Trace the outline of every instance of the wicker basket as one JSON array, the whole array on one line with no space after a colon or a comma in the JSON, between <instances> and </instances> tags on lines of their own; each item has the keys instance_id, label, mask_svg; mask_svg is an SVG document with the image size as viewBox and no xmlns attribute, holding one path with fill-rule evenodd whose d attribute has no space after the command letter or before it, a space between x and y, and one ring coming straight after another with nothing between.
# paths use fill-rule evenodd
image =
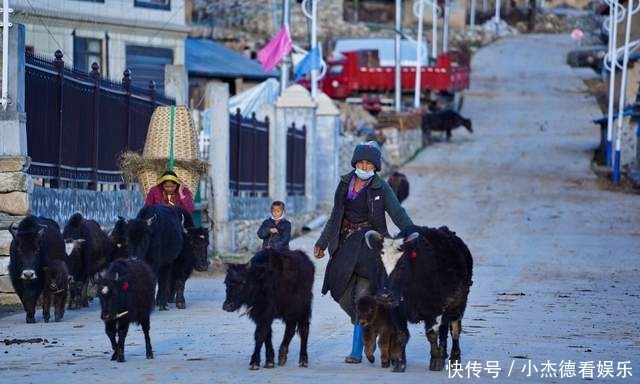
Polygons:
<instances>
[{"instance_id":1,"label":"wicker basket","mask_svg":"<svg viewBox=\"0 0 640 384\"><path fill-rule=\"evenodd\" d=\"M156 159L169 158L170 154L170 133L171 129L170 106L161 106L156 108L151 117L147 134L143 153L143 157L147 159ZM176 106L174 118L173 140L174 158L177 160L193 160L198 158L198 139L189 110L186 106Z\"/></svg>"},{"instance_id":2,"label":"wicker basket","mask_svg":"<svg viewBox=\"0 0 640 384\"><path fill-rule=\"evenodd\" d=\"M171 142L170 137L171 129L170 106L160 106L153 112L149 125L142 157L146 159L169 159L170 155ZM185 106L176 106L174 112L173 143L174 159L184 161L194 161L198 159L198 140L197 133L194 127L189 109ZM174 171L185 186L195 195L200 177L197 173L179 166L175 164ZM138 178L145 197L151 188L157 184L161 173L148 169L139 172Z\"/></svg>"}]
</instances>

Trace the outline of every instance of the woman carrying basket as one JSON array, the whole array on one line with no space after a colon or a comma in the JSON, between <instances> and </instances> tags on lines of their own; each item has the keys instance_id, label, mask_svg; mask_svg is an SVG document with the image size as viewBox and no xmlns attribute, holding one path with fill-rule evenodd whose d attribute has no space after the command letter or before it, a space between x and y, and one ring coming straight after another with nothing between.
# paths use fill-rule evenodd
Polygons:
<instances>
[{"instance_id":1,"label":"woman carrying basket","mask_svg":"<svg viewBox=\"0 0 640 384\"><path fill-rule=\"evenodd\" d=\"M157 204L172 206L179 206L185 209L190 213L194 211L194 206L191 192L187 187L183 185L177 175L172 171L167 171L162 174L158 181L158 184L150 189L145 201L145 206Z\"/></svg>"}]
</instances>

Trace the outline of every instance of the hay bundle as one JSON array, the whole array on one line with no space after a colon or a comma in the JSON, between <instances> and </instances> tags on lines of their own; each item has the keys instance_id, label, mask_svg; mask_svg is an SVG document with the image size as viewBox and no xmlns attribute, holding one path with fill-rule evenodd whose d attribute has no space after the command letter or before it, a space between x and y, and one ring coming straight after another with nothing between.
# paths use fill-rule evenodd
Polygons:
<instances>
[{"instance_id":1,"label":"hay bundle","mask_svg":"<svg viewBox=\"0 0 640 384\"><path fill-rule=\"evenodd\" d=\"M173 126L171 124L171 107L162 106L157 108L152 115L145 143L143 154L129 151L122 154L120 158L120 165L125 181L130 182L138 181L145 196L151 187L155 186L159 177L173 165L173 170L184 184L195 194L198 186L199 177L207 173L207 163L198 159L197 133L194 128L188 108L184 106L174 107ZM173 159L170 158L173 151Z\"/></svg>"}]
</instances>

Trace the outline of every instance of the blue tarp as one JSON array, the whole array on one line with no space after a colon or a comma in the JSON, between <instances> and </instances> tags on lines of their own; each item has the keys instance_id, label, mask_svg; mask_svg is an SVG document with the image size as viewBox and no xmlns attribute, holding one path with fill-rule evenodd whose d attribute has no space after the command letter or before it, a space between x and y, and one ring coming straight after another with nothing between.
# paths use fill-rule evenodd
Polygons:
<instances>
[{"instance_id":1,"label":"blue tarp","mask_svg":"<svg viewBox=\"0 0 640 384\"><path fill-rule=\"evenodd\" d=\"M240 78L262 80L273 77L279 77L278 71L265 72L261 64L254 60L249 59L240 53L230 49L220 44L208 39L195 39L187 38L185 44L185 50L186 66L190 75L194 75L206 77L231 78Z\"/></svg>"}]
</instances>

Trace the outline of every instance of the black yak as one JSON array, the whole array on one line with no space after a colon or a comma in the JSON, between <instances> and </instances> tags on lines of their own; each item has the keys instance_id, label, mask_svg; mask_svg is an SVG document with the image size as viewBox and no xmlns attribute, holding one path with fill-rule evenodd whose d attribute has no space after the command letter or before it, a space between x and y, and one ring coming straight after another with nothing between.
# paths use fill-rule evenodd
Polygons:
<instances>
[{"instance_id":1,"label":"black yak","mask_svg":"<svg viewBox=\"0 0 640 384\"><path fill-rule=\"evenodd\" d=\"M79 213L75 213L70 217L65 226L62 235L66 244L67 250L69 257L69 273L72 277L72 281L70 285L70 294L69 309L77 309L88 306L89 298L87 291L91 280L108 266L110 259L111 248L109 239L96 221L86 219Z\"/></svg>"},{"instance_id":2,"label":"black yak","mask_svg":"<svg viewBox=\"0 0 640 384\"><path fill-rule=\"evenodd\" d=\"M127 235L128 229L128 222L123 216L118 216L118 219L109 235L109 239L111 243L111 249L112 247L110 258L112 261L117 259L126 258L128 257Z\"/></svg>"},{"instance_id":3,"label":"black yak","mask_svg":"<svg viewBox=\"0 0 640 384\"><path fill-rule=\"evenodd\" d=\"M381 365L382 368L388 368L391 362L394 367L394 372L403 372L406 367L406 363L405 348L409 338L409 333L406 320L399 312L397 307L393 308L378 300L373 296L363 296L356 302L357 321L364 328L363 339L365 355L371 364L375 361L374 354L377 338L380 351Z\"/></svg>"},{"instance_id":4,"label":"black yak","mask_svg":"<svg viewBox=\"0 0 640 384\"><path fill-rule=\"evenodd\" d=\"M135 219L129 220L128 241L128 252L130 258L145 260L151 267L157 279L158 287L156 302L160 310L167 310L168 297L171 280L171 271L173 264L178 257L183 248L184 235L181 219L175 210L168 206L152 205L141 209Z\"/></svg>"},{"instance_id":5,"label":"black yak","mask_svg":"<svg viewBox=\"0 0 640 384\"><path fill-rule=\"evenodd\" d=\"M169 297L169 302L175 302L177 308L182 309L186 308L186 303L184 293L186 282L190 276L194 269L200 272L205 272L208 268L208 256L209 234L207 229L195 227L191 214L182 207L175 206L173 207L181 218L184 230L184 241L182 250L174 262L171 271L171 281Z\"/></svg>"},{"instance_id":6,"label":"black yak","mask_svg":"<svg viewBox=\"0 0 640 384\"><path fill-rule=\"evenodd\" d=\"M283 365L287 362L288 348L291 340L297 329L301 340L299 359L299 367L308 367L307 345L312 306L312 289L315 267L303 251L280 251L272 249L267 249L260 252L254 258L261 262L234 265L230 264L225 278L226 296L223 309L229 312L235 311L243 306L247 307L248 315L256 325L254 350L250 362L250 370L259 369L261 348L265 343L266 355L265 368L273 368L275 355L272 343L272 333L271 326L274 319L282 319L285 325L284 337L279 348L278 365Z\"/></svg>"},{"instance_id":7,"label":"black yak","mask_svg":"<svg viewBox=\"0 0 640 384\"><path fill-rule=\"evenodd\" d=\"M471 120L463 117L455 111L450 109L443 110L431 113L422 113L422 120L423 144L431 143L431 132L437 131L440 132L446 132L446 138L448 142L451 137L451 131L463 125L469 132L473 133L472 124Z\"/></svg>"},{"instance_id":8,"label":"black yak","mask_svg":"<svg viewBox=\"0 0 640 384\"><path fill-rule=\"evenodd\" d=\"M53 260L65 260L65 252L64 241L60 233L59 226L52 220L40 217L27 216L16 227L13 223L9 229L13 238L10 247L10 257L9 272L11 281L15 291L19 297L26 313L26 323L35 323L35 311L36 303L43 290L45 278L43 269ZM43 313L46 321L47 316Z\"/></svg>"},{"instance_id":9,"label":"black yak","mask_svg":"<svg viewBox=\"0 0 640 384\"><path fill-rule=\"evenodd\" d=\"M61 321L64 315L69 283L69 276L67 264L64 260L54 259L49 261L47 266L43 267L43 271L45 276L45 282L43 292L43 313L44 321L48 322L50 318L50 308L52 301L54 308L54 318L55 322Z\"/></svg>"},{"instance_id":10,"label":"black yak","mask_svg":"<svg viewBox=\"0 0 640 384\"><path fill-rule=\"evenodd\" d=\"M396 196L401 204L409 195L409 190L410 188L408 180L405 174L396 171L389 177L387 181L396 195Z\"/></svg>"},{"instance_id":11,"label":"black yak","mask_svg":"<svg viewBox=\"0 0 640 384\"><path fill-rule=\"evenodd\" d=\"M140 324L144 333L147 359L153 359L153 354L149 332L150 328L150 315L154 307L154 294L156 282L153 273L148 265L143 260L127 259L118 259L111 263L107 270L98 280L98 294L101 306L101 317L105 325L105 331L110 341L113 352L111 360L121 362L125 362L124 347L129 326L131 322ZM116 341L116 332L118 336Z\"/></svg>"},{"instance_id":12,"label":"black yak","mask_svg":"<svg viewBox=\"0 0 640 384\"><path fill-rule=\"evenodd\" d=\"M460 362L461 352L459 342L463 317L472 280L473 259L470 251L462 240L446 227L434 228L411 226L401 232L402 243L383 238L374 231L368 232L366 238L369 246L380 250L383 269L388 277L381 290L381 296L385 297L395 304L399 303L401 312L410 323L424 322L426 334L431 348L430 370L443 370L447 353L447 341L449 329L452 337L451 362Z\"/></svg>"}]
</instances>

